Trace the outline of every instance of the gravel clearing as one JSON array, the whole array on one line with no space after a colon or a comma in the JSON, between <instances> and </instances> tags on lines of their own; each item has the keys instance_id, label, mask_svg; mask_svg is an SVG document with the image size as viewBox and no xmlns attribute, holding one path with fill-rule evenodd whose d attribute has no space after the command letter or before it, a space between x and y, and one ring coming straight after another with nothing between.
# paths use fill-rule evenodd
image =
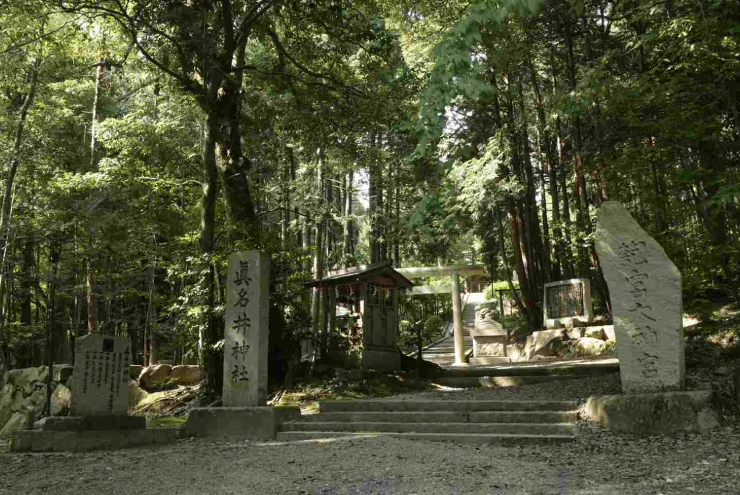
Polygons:
<instances>
[{"instance_id":1,"label":"gravel clearing","mask_svg":"<svg viewBox=\"0 0 740 495\"><path fill-rule=\"evenodd\" d=\"M224 494L395 495L428 494L453 495L472 494L539 495L562 494L599 495L670 495L677 494L740 495L740 424L730 425L702 434L642 438L602 430L592 423L579 422L577 441L564 445L509 447L418 441L369 436L363 438L294 442L213 441L202 439L186 439L169 446L80 454L0 454L0 495L75 495ZM509 399L528 400L580 400L587 396L619 393L619 374L575 380L568 380L506 389L433 391L389 397L394 400L436 399L459 400Z\"/></svg>"},{"instance_id":2,"label":"gravel clearing","mask_svg":"<svg viewBox=\"0 0 740 495\"><path fill-rule=\"evenodd\" d=\"M312 495L427 494L453 495L464 494L548 495L553 494L626 495L691 494L740 495L740 431L737 427L719 429L707 434L643 439L611 434L583 424L578 440L570 445L507 448L484 445L467 445L370 437L361 439L288 443L218 442L188 439L167 447L80 454L46 454L0 455L0 495L157 494L308 494Z\"/></svg>"}]
</instances>

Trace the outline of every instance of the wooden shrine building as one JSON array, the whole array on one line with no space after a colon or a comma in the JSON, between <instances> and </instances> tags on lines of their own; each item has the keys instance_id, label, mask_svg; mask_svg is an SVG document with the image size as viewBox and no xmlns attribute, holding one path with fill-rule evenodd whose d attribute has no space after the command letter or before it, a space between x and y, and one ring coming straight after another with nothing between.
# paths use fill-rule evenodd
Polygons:
<instances>
[{"instance_id":1,"label":"wooden shrine building","mask_svg":"<svg viewBox=\"0 0 740 495\"><path fill-rule=\"evenodd\" d=\"M361 364L364 369L391 370L400 368L400 353L396 344L398 332L398 303L399 291L413 287L413 283L394 269L391 260L372 264L331 271L326 276L307 283L304 285L320 290L325 310L321 328L328 329L328 335L333 336L338 334L347 339L350 346L362 346ZM326 350L326 330L323 331L321 347Z\"/></svg>"}]
</instances>

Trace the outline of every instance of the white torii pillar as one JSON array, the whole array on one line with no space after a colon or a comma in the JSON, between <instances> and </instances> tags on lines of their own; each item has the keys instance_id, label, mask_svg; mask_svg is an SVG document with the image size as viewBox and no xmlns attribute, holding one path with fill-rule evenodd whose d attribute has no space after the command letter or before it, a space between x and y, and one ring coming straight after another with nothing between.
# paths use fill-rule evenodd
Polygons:
<instances>
[{"instance_id":1,"label":"white torii pillar","mask_svg":"<svg viewBox=\"0 0 740 495\"><path fill-rule=\"evenodd\" d=\"M422 267L396 268L396 271L409 279L420 278L432 276L450 276L452 283L453 328L454 344L455 365L464 365L464 341L462 315L462 307L460 295L460 275L485 275L485 271L483 267L475 266L450 266L448 267Z\"/></svg>"},{"instance_id":2,"label":"white torii pillar","mask_svg":"<svg viewBox=\"0 0 740 495\"><path fill-rule=\"evenodd\" d=\"M460 293L460 278L458 273L454 273L452 276L452 295L453 317L454 341L454 347L455 365L460 366L464 364L464 340L462 318L462 309Z\"/></svg>"}]
</instances>

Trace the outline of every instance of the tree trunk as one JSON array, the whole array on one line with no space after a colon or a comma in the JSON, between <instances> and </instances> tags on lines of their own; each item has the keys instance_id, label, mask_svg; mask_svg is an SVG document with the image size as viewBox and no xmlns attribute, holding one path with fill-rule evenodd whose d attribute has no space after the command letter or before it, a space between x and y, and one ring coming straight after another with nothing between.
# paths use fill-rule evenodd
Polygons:
<instances>
[{"instance_id":1,"label":"tree trunk","mask_svg":"<svg viewBox=\"0 0 740 495\"><path fill-rule=\"evenodd\" d=\"M527 229L527 237L530 248L529 262L530 261L529 280L532 290L536 291L542 282L544 259L546 255L543 251L539 217L536 205L536 192L534 172L531 160L530 146L524 102L524 93L520 77L517 81L519 96L518 100L520 111L521 130L520 135L520 145L522 149L523 163L526 182L525 210Z\"/></svg>"},{"instance_id":2,"label":"tree trunk","mask_svg":"<svg viewBox=\"0 0 740 495\"><path fill-rule=\"evenodd\" d=\"M95 303L92 270L92 264L89 260L87 263L86 287L87 291L87 327L88 333L93 333L98 331L97 318L97 307Z\"/></svg>"},{"instance_id":3,"label":"tree trunk","mask_svg":"<svg viewBox=\"0 0 740 495\"><path fill-rule=\"evenodd\" d=\"M387 238L384 202L384 183L383 170L381 166L376 166L376 186L375 190L376 196L376 207L375 211L376 229L377 238L376 243L378 253L376 257L377 261L383 261L387 259Z\"/></svg>"},{"instance_id":4,"label":"tree trunk","mask_svg":"<svg viewBox=\"0 0 740 495\"><path fill-rule=\"evenodd\" d=\"M21 280L21 325L30 329L32 325L31 293L34 263L34 242L32 236L28 235L23 245L23 260Z\"/></svg>"},{"instance_id":5,"label":"tree trunk","mask_svg":"<svg viewBox=\"0 0 740 495\"><path fill-rule=\"evenodd\" d=\"M552 200L552 216L554 239L555 255L550 276L557 280L561 277L561 269L560 264L563 256L562 233L559 225L560 221L560 214L557 181L557 174L550 133L547 125L544 107L538 81L533 62L530 58L528 61L534 94L540 135L542 140L541 145L545 152L546 164L543 168L549 173L550 193ZM548 227L546 223L545 180L543 169L541 177L542 183L543 213L543 225L546 237L547 251L549 260L549 238Z\"/></svg>"},{"instance_id":6,"label":"tree trunk","mask_svg":"<svg viewBox=\"0 0 740 495\"><path fill-rule=\"evenodd\" d=\"M281 247L283 252L287 251L289 243L290 205L290 181L292 166L289 156L287 162L284 167L283 178L281 186L282 190L281 229Z\"/></svg>"},{"instance_id":7,"label":"tree trunk","mask_svg":"<svg viewBox=\"0 0 740 495\"><path fill-rule=\"evenodd\" d=\"M21 154L21 146L23 139L28 112L35 98L38 82L38 72L40 65L40 59L36 59L29 70L28 79L29 86L20 109L20 113L16 127L7 178L5 184L5 193L0 214L0 242L2 242L3 255L0 261L0 295L4 290L5 268L7 251L9 223L11 216L13 194L15 187L14 180L20 164ZM5 345L5 319L0 324L0 345ZM7 315L7 309L4 305L0 310L0 314ZM0 297L0 304L2 304L2 297Z\"/></svg>"},{"instance_id":8,"label":"tree trunk","mask_svg":"<svg viewBox=\"0 0 740 495\"><path fill-rule=\"evenodd\" d=\"M556 140L558 160L559 177L561 181L560 192L562 193L563 205L562 213L563 215L564 230L562 240L562 247L563 259L561 260L563 276L567 279L575 277L572 248L572 244L570 236L571 226L571 221L568 194L568 190L566 186L565 156L560 117L556 116ZM557 95L557 77L554 52L554 46L550 46L550 59L553 87L553 92Z\"/></svg>"},{"instance_id":9,"label":"tree trunk","mask_svg":"<svg viewBox=\"0 0 740 495\"><path fill-rule=\"evenodd\" d=\"M320 217L315 227L315 240L314 263L313 271L315 280L323 278L324 258L323 240L324 234L324 223L325 219L324 210L325 206L324 201L324 166L323 157L320 155L318 159L317 168L317 189L320 193L318 209ZM325 343L322 338L320 330L321 296L321 288L314 287L312 297L312 320L316 349L319 354L317 358L322 356L321 352L325 349Z\"/></svg>"},{"instance_id":10,"label":"tree trunk","mask_svg":"<svg viewBox=\"0 0 740 495\"><path fill-rule=\"evenodd\" d=\"M296 183L296 168L294 152L292 147L287 147L287 153L289 162L291 186ZM304 234L301 228L297 226L296 231L296 246L303 246L303 240ZM296 201L296 205L294 208L294 217L296 222L298 222L300 218L299 208ZM290 194L290 187L287 193Z\"/></svg>"},{"instance_id":11,"label":"tree trunk","mask_svg":"<svg viewBox=\"0 0 740 495\"><path fill-rule=\"evenodd\" d=\"M344 211L345 215L344 234L345 259L346 261L344 265L345 267L354 265L354 253L353 232L352 207L353 195L354 169L349 169L347 176L347 183L345 197L345 206Z\"/></svg>"},{"instance_id":12,"label":"tree trunk","mask_svg":"<svg viewBox=\"0 0 740 495\"><path fill-rule=\"evenodd\" d=\"M396 204L395 207L395 224L394 249L394 266L399 268L401 264L400 251L400 188L396 186L395 197Z\"/></svg>"},{"instance_id":13,"label":"tree trunk","mask_svg":"<svg viewBox=\"0 0 740 495\"><path fill-rule=\"evenodd\" d=\"M200 237L199 241L201 254L209 257L213 254L215 247L215 214L218 190L218 184L219 172L216 161L216 151L217 119L209 115L207 119L202 159L204 170L204 177L202 199ZM215 300L215 275L212 264L209 259L207 273L202 281L206 299L205 303L206 307L203 335L202 358L202 385L206 396L214 397L222 394L223 374L223 362L222 355L215 346L221 338L214 320Z\"/></svg>"},{"instance_id":14,"label":"tree trunk","mask_svg":"<svg viewBox=\"0 0 740 495\"><path fill-rule=\"evenodd\" d=\"M213 128L213 134L218 141L217 152L217 169L222 181L228 223L232 230L232 236L236 238L247 238L251 236L258 236L258 227L249 185L248 176L251 166L249 160L244 158L241 144L242 134L241 123L242 89L243 71L234 71L227 77L216 75L214 69L214 87L221 89L212 92L209 102L219 126ZM245 47L241 46L235 53L235 64L243 67L245 58Z\"/></svg>"},{"instance_id":15,"label":"tree trunk","mask_svg":"<svg viewBox=\"0 0 740 495\"><path fill-rule=\"evenodd\" d=\"M539 155L540 194L541 198L542 222L543 245L542 258L542 264L543 274L542 279L543 283L551 281L553 276L551 263L550 248L551 244L548 217L545 172L547 165L543 158L542 147L543 145L540 134L538 131L539 150L538 157Z\"/></svg>"},{"instance_id":16,"label":"tree trunk","mask_svg":"<svg viewBox=\"0 0 740 495\"><path fill-rule=\"evenodd\" d=\"M56 326L57 327L55 306L58 264L61 253L61 249L53 239L49 247L49 258L51 271L49 280L47 284L48 295L46 321L47 319L47 364L48 368L45 413L51 416L51 399L53 391L52 381L53 373L53 365L55 361L55 357L58 353L55 348L66 343L55 342Z\"/></svg>"},{"instance_id":17,"label":"tree trunk","mask_svg":"<svg viewBox=\"0 0 740 495\"><path fill-rule=\"evenodd\" d=\"M155 267L151 264L148 268L149 281L149 294L147 306L146 321L146 327L145 334L149 336L150 344L149 360L147 364L149 366L159 364L157 335L155 335L153 322L155 321L155 315L156 309L154 304L155 290Z\"/></svg>"},{"instance_id":18,"label":"tree trunk","mask_svg":"<svg viewBox=\"0 0 740 495\"><path fill-rule=\"evenodd\" d=\"M92 115L90 137L91 135L90 154L90 169L94 171L96 168L96 157L97 131L98 115L100 104L101 83L102 81L104 68L106 64L106 60L102 57L96 65L95 76L94 97L92 109Z\"/></svg>"},{"instance_id":19,"label":"tree trunk","mask_svg":"<svg viewBox=\"0 0 740 495\"><path fill-rule=\"evenodd\" d=\"M585 245L587 240L582 235L589 232L588 205L586 192L585 177L583 171L583 164L581 123L579 114L572 114L571 119L573 134L574 191L574 195L576 203L577 219L577 226L579 230L578 247L580 266L579 272L582 277L590 277L590 264ZM565 35L567 50L567 62L568 74L572 92L577 90L572 37L569 24L565 27Z\"/></svg>"}]
</instances>

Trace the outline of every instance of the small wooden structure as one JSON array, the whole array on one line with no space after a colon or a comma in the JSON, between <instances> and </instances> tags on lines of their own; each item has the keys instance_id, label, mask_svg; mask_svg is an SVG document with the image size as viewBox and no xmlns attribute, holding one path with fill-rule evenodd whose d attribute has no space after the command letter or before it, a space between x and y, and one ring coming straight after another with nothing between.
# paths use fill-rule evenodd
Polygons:
<instances>
[{"instance_id":1,"label":"small wooden structure","mask_svg":"<svg viewBox=\"0 0 740 495\"><path fill-rule=\"evenodd\" d=\"M409 289L414 285L392 267L392 260L383 262L332 271L325 277L306 283L306 287L314 287L323 292L322 299L328 297L327 311L329 331L329 335L334 335L337 329L343 330L351 345L362 345L362 367L380 370L400 369L400 354L396 344L398 329L398 295L400 290ZM345 315L337 317L337 307L345 308Z\"/></svg>"}]
</instances>

